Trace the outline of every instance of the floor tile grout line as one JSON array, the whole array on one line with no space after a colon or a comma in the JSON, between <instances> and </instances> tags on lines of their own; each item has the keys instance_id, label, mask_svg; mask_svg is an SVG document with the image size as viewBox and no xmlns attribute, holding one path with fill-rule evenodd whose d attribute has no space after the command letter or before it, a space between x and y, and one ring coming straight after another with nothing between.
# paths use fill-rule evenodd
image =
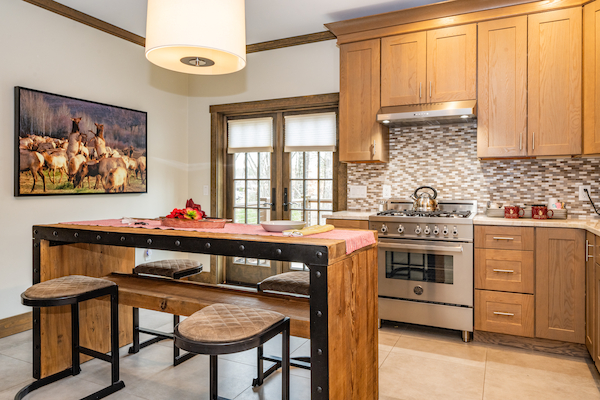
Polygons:
<instances>
[{"instance_id":1,"label":"floor tile grout line","mask_svg":"<svg viewBox=\"0 0 600 400\"><path fill-rule=\"evenodd\" d=\"M482 386L482 400L485 398L485 385L487 372L488 356L488 349L485 349L485 357L484 372Z\"/></svg>"}]
</instances>

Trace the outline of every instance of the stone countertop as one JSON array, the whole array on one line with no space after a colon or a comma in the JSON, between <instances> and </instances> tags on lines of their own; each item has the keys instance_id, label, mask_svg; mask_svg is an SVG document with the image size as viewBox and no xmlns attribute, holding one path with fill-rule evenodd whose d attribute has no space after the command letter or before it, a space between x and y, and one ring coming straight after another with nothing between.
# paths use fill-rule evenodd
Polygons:
<instances>
[{"instance_id":1,"label":"stone countertop","mask_svg":"<svg viewBox=\"0 0 600 400\"><path fill-rule=\"evenodd\" d=\"M330 214L323 214L323 217L331 219L336 219L357 220L363 220L368 221L370 215L376 214L376 211L339 211L337 212L333 212Z\"/></svg>"},{"instance_id":2,"label":"stone countertop","mask_svg":"<svg viewBox=\"0 0 600 400\"><path fill-rule=\"evenodd\" d=\"M541 220L526 218L513 219L503 218L493 218L480 214L475 216L474 221L474 225L516 226L539 227L573 228L584 229L596 235L600 235L600 217L591 216L584 218L551 219Z\"/></svg>"}]
</instances>

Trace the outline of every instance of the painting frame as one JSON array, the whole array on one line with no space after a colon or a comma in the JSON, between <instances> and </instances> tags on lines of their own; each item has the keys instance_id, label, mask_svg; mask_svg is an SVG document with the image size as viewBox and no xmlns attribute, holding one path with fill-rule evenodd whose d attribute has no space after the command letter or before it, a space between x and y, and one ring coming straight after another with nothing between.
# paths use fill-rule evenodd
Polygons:
<instances>
[{"instance_id":1,"label":"painting frame","mask_svg":"<svg viewBox=\"0 0 600 400\"><path fill-rule=\"evenodd\" d=\"M15 105L14 197L92 194L133 194L148 193L147 170L147 112L23 87L14 86ZM90 184L95 179L93 190ZM85 183L87 177L87 190Z\"/></svg>"}]
</instances>

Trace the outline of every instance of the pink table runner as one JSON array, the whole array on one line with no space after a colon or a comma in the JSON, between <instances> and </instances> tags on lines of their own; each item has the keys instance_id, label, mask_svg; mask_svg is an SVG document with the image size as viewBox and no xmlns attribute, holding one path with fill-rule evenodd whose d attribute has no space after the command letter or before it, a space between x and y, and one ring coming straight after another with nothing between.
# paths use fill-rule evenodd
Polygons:
<instances>
[{"instance_id":1,"label":"pink table runner","mask_svg":"<svg viewBox=\"0 0 600 400\"><path fill-rule=\"evenodd\" d=\"M283 237L283 233L266 231L259 225L254 225L227 223L224 228L216 229L176 228L162 226L160 221L154 220L150 220L136 219L135 222L143 222L148 225L138 225L123 223L121 219L107 219L105 220L68 222L62 223L70 225L85 225L111 227L122 227L152 229L173 230L235 234L239 234L265 236L278 236ZM307 238L341 240L345 240L346 244L346 254L349 254L363 247L376 243L376 241L373 233L369 231L333 229L332 231L306 236Z\"/></svg>"}]
</instances>

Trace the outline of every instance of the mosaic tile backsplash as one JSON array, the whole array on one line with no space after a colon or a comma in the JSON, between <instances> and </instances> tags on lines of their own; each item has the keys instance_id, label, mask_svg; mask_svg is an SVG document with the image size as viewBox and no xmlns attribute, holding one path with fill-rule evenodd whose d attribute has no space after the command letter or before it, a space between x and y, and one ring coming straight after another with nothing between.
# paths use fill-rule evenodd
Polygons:
<instances>
[{"instance_id":1,"label":"mosaic tile backsplash","mask_svg":"<svg viewBox=\"0 0 600 400\"><path fill-rule=\"evenodd\" d=\"M570 216L595 214L590 201L579 201L577 192L580 185L591 185L592 200L600 207L600 158L564 158L479 161L477 157L476 123L432 126L399 127L390 130L390 162L386 164L370 164L348 163L348 185L367 185L367 199L348 198L348 210L359 210L368 211L377 209L379 201L382 197L382 184L392 185L392 198L407 198L418 187L424 185L432 186L438 190L438 198L448 200L474 199L478 201L479 213L483 212L488 201L499 203L520 205L536 203L547 203L549 198L556 198L566 203Z\"/></svg>"}]
</instances>

